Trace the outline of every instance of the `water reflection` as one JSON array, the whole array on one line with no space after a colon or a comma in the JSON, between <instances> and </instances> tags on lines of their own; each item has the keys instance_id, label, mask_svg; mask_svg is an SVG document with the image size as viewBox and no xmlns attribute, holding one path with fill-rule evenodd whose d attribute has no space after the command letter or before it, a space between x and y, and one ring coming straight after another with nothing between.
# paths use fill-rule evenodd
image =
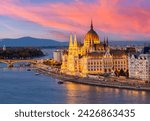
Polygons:
<instances>
[{"instance_id":1,"label":"water reflection","mask_svg":"<svg viewBox=\"0 0 150 121\"><path fill-rule=\"evenodd\" d=\"M7 64L3 63L0 62L0 68L6 68L7 66Z\"/></svg>"},{"instance_id":2,"label":"water reflection","mask_svg":"<svg viewBox=\"0 0 150 121\"><path fill-rule=\"evenodd\" d=\"M24 71L25 68L29 68L24 66L29 63L18 62L20 63L17 63L13 64L13 68L9 68L8 69L7 64L3 63L0 63L0 69L4 72L6 72L10 70L13 71L18 71L16 70Z\"/></svg>"},{"instance_id":3,"label":"water reflection","mask_svg":"<svg viewBox=\"0 0 150 121\"><path fill-rule=\"evenodd\" d=\"M124 92L126 95L135 96L135 97L139 95L145 96L146 94L146 92L145 91L141 91L131 90L124 90Z\"/></svg>"},{"instance_id":4,"label":"water reflection","mask_svg":"<svg viewBox=\"0 0 150 121\"><path fill-rule=\"evenodd\" d=\"M66 90L67 89L66 93L67 93L66 103L72 104L81 103L88 103L86 104L95 103L129 103L150 103L150 100L147 98L150 98L150 92L142 91L129 90L123 89L110 88L93 86L84 85L80 84L68 83L65 86Z\"/></svg>"}]
</instances>

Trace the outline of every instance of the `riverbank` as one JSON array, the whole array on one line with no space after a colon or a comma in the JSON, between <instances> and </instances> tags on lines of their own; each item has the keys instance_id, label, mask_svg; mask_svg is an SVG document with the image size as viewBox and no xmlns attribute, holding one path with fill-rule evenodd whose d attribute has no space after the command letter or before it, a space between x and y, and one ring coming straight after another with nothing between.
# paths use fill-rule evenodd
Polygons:
<instances>
[{"instance_id":1,"label":"riverbank","mask_svg":"<svg viewBox=\"0 0 150 121\"><path fill-rule=\"evenodd\" d=\"M41 50L41 49L33 47L8 47L6 48L0 48L0 59L4 59L2 60L8 59L12 60L17 59L30 59L42 57L44 56L44 54Z\"/></svg>"},{"instance_id":2,"label":"riverbank","mask_svg":"<svg viewBox=\"0 0 150 121\"><path fill-rule=\"evenodd\" d=\"M40 73L44 74L48 76L50 76L54 78L58 78L56 79L61 80L63 81L76 83L90 85L104 87L116 88L123 89L137 90L142 91L150 91L150 85L146 84L140 84L136 83L135 85L131 85L131 83L127 82L109 81L111 80L109 80L107 81L95 79L89 78L85 77L87 78L76 77L78 76L73 76L62 74L58 72L54 71L49 68L49 66L43 65L39 64L41 65L35 65L36 69L37 67L36 71L38 71Z\"/></svg>"}]
</instances>

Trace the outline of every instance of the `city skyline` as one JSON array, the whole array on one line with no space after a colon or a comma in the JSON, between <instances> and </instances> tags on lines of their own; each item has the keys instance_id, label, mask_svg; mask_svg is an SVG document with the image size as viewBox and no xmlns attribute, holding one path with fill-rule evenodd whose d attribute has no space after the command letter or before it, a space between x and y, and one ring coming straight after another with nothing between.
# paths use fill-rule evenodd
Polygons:
<instances>
[{"instance_id":1,"label":"city skyline","mask_svg":"<svg viewBox=\"0 0 150 121\"><path fill-rule=\"evenodd\" d=\"M92 2L89 0L71 0L73 1L65 0L49 0L45 1L41 0L6 0L1 2L0 19L1 28L0 29L0 39L5 38L17 38L25 36L29 36L39 38L43 38L52 39L60 41L68 41L70 33L76 33L77 37L84 38L84 36L89 27L89 23L90 23L92 19L97 32L100 36L103 41L103 36L108 36L112 40L149 40L150 36L150 13L149 15L150 9L150 1L146 0L132 0L132 2L128 0L93 0Z\"/></svg>"}]
</instances>

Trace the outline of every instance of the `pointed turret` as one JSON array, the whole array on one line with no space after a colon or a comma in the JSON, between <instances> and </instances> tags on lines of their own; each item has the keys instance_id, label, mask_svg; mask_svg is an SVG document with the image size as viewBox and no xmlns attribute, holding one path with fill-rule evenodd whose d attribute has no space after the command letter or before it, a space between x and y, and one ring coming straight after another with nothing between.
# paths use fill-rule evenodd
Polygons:
<instances>
[{"instance_id":1,"label":"pointed turret","mask_svg":"<svg viewBox=\"0 0 150 121\"><path fill-rule=\"evenodd\" d=\"M104 44L106 44L106 41L104 36Z\"/></svg>"},{"instance_id":2,"label":"pointed turret","mask_svg":"<svg viewBox=\"0 0 150 121\"><path fill-rule=\"evenodd\" d=\"M103 46L104 44L104 48L106 51L106 41L104 36L104 42Z\"/></svg>"},{"instance_id":3,"label":"pointed turret","mask_svg":"<svg viewBox=\"0 0 150 121\"><path fill-rule=\"evenodd\" d=\"M71 33L70 37L69 48L68 53L69 51L69 55L72 55L73 53L73 46L74 48L72 35Z\"/></svg>"},{"instance_id":4,"label":"pointed turret","mask_svg":"<svg viewBox=\"0 0 150 121\"><path fill-rule=\"evenodd\" d=\"M76 37L76 33L74 36L74 46L77 47L78 45L77 38Z\"/></svg>"},{"instance_id":5,"label":"pointed turret","mask_svg":"<svg viewBox=\"0 0 150 121\"><path fill-rule=\"evenodd\" d=\"M70 38L69 47L73 47L73 42L72 35L70 35Z\"/></svg>"},{"instance_id":6,"label":"pointed turret","mask_svg":"<svg viewBox=\"0 0 150 121\"><path fill-rule=\"evenodd\" d=\"M107 47L109 45L108 40L108 36L107 38L106 43Z\"/></svg>"}]
</instances>

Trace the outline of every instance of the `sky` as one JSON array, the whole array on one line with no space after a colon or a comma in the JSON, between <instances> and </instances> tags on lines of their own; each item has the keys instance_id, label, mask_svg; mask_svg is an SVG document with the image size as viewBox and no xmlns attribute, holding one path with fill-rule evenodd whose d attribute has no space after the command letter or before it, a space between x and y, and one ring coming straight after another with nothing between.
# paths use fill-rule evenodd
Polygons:
<instances>
[{"instance_id":1,"label":"sky","mask_svg":"<svg viewBox=\"0 0 150 121\"><path fill-rule=\"evenodd\" d=\"M76 34L78 39L82 41L86 33L89 31L90 27L91 19L92 19L94 26L95 31L97 32L102 41L104 37L108 36L110 40L150 40L150 0L0 0L1 4L0 5L0 39L5 38L17 38L21 37L28 36L39 38L43 38L52 39L60 41L69 41L69 34Z\"/></svg>"}]
</instances>

